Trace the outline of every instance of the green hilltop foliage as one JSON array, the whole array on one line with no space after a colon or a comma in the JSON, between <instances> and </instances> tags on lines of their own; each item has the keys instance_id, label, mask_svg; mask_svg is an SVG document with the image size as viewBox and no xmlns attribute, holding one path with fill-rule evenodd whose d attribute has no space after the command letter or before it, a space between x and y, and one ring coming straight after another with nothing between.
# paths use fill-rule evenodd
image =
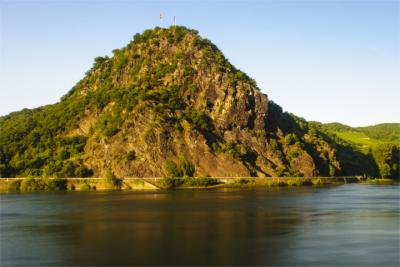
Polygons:
<instances>
[{"instance_id":1,"label":"green hilltop foliage","mask_svg":"<svg viewBox=\"0 0 400 267\"><path fill-rule=\"evenodd\" d=\"M68 108L76 108L68 106L62 104L47 106L32 110L25 109L0 118L1 133L0 134L0 175L3 177L26 176L45 176L68 177L84 177L91 176L92 172L83 165L82 160L86 138L85 136L74 136L70 137L60 134L65 129L75 122L75 110L70 113Z\"/></svg>"},{"instance_id":2,"label":"green hilltop foliage","mask_svg":"<svg viewBox=\"0 0 400 267\"><path fill-rule=\"evenodd\" d=\"M353 150L357 150L367 155L372 155L374 161L378 168L379 176L385 178L399 178L399 166L400 158L399 160L400 148L400 123L387 123L364 127L352 127L338 123L326 123L328 124L314 123L321 129L333 136L339 137L349 143Z\"/></svg>"},{"instance_id":3,"label":"green hilltop foliage","mask_svg":"<svg viewBox=\"0 0 400 267\"><path fill-rule=\"evenodd\" d=\"M315 166L308 162L311 167L316 169L315 175L327 176L344 175L361 175L391 177L398 177L398 146L390 144L398 138L399 124L354 128L338 124L325 125L306 121L292 114L283 112L281 107L269 100L265 129L255 129L254 125L248 125L242 130L250 133L257 144L252 146L248 140L226 140L216 129L217 124L206 111L216 103L206 102L202 106L191 104L207 80L200 80L206 68L211 69L214 76L226 77L230 88L257 87L255 81L229 63L220 50L208 40L199 36L197 31L178 26L167 29L155 28L136 35L126 47L114 50L112 57L97 57L92 67L86 74L58 103L34 109L25 109L0 118L0 177L88 177L101 174L92 169L90 163L94 156L88 145L96 144L106 146L110 145L116 137L135 127L138 118L146 116L147 124L155 129L163 129L172 135L187 132L199 134L205 137L210 153L223 154L244 165L251 175L256 176L261 173L260 164L277 176L304 176L301 160L309 157ZM166 156L160 152L165 161L162 167L169 177L193 177L198 169L190 159ZM379 140L379 146L367 151L339 134L353 131L364 134L369 138ZM117 159L119 163L133 164L141 157L139 148L134 147ZM260 154L254 147L266 143L266 152L271 158L260 163ZM145 140L151 139L154 131L143 128ZM81 126L93 119L88 128ZM116 166L107 163L104 170ZM249 107L254 104L249 96ZM170 48L162 51L161 46ZM382 140L386 146L380 146ZM195 66L194 61L201 63Z\"/></svg>"},{"instance_id":4,"label":"green hilltop foliage","mask_svg":"<svg viewBox=\"0 0 400 267\"><path fill-rule=\"evenodd\" d=\"M391 143L400 144L400 123L385 123L371 126L363 127L351 127L343 124L337 123L329 123L321 125L323 128L329 131L333 132L354 143L358 143L362 145L372 145L390 142Z\"/></svg>"},{"instance_id":5,"label":"green hilltop foliage","mask_svg":"<svg viewBox=\"0 0 400 267\"><path fill-rule=\"evenodd\" d=\"M400 123L383 123L385 124L380 124L372 126L364 127L357 127L356 130L365 133L368 137L385 142L393 142L399 144L400 144Z\"/></svg>"}]
</instances>

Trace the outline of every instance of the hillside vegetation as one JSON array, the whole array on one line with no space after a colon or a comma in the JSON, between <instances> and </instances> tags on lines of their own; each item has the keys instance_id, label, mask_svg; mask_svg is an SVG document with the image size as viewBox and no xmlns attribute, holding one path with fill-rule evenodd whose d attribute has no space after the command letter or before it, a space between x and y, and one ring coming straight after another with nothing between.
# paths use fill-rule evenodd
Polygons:
<instances>
[{"instance_id":1,"label":"hillside vegetation","mask_svg":"<svg viewBox=\"0 0 400 267\"><path fill-rule=\"evenodd\" d=\"M330 123L326 124L323 124L323 128L327 130L335 133L344 139L357 144L364 145L370 147L380 144L389 143L400 144L400 123L387 123L364 127L351 127L343 124L337 123Z\"/></svg>"},{"instance_id":2,"label":"hillside vegetation","mask_svg":"<svg viewBox=\"0 0 400 267\"><path fill-rule=\"evenodd\" d=\"M378 167L380 176L387 178L388 177L399 178L399 166L400 158L399 160L400 146L400 123L387 123L364 127L352 127L338 123L330 123L326 124L314 123L324 131L340 138L351 144L354 150L358 150L365 154L372 154L373 157Z\"/></svg>"},{"instance_id":3,"label":"hillside vegetation","mask_svg":"<svg viewBox=\"0 0 400 267\"><path fill-rule=\"evenodd\" d=\"M25 109L0 118L0 177L34 176L57 177L79 177L102 176L109 171L118 177L135 176L256 176L308 176L361 175L380 176L380 169L389 167L391 176L398 174L398 168L386 160L380 161L371 153L357 149L321 124L308 122L292 114L287 113L260 91L254 80L233 66L213 43L199 35L197 31L181 27L172 27L168 29L157 28L135 35L127 46L113 51L113 57L96 57L92 68L85 75L58 103L34 109ZM381 154L394 157L396 146L393 151ZM376 129L368 134L378 134Z\"/></svg>"}]
</instances>

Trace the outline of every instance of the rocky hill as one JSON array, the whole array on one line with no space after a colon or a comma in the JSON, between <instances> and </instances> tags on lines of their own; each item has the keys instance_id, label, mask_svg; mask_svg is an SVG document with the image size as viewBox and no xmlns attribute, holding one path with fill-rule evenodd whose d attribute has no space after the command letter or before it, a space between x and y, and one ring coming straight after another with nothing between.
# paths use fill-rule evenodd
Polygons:
<instances>
[{"instance_id":1,"label":"rocky hill","mask_svg":"<svg viewBox=\"0 0 400 267\"><path fill-rule=\"evenodd\" d=\"M208 40L199 36L197 31L181 27L172 27L168 29L155 28L136 35L126 47L114 50L112 57L98 57L90 71L58 103L30 110L25 109L0 118L0 177L28 176L47 176L70 177L102 176L109 169L119 177L180 175L213 176L318 176L364 174L377 175L378 167L370 154L361 153L342 140L324 131L318 126L285 112L260 91L255 81L229 63L219 49Z\"/></svg>"}]
</instances>

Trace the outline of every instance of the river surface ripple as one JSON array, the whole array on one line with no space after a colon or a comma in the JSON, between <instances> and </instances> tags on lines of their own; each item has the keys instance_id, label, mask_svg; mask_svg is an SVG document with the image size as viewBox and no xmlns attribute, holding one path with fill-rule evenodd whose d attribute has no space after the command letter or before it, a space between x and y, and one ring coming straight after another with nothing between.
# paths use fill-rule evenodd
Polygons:
<instances>
[{"instance_id":1,"label":"river surface ripple","mask_svg":"<svg viewBox=\"0 0 400 267\"><path fill-rule=\"evenodd\" d=\"M400 194L398 185L371 185L350 184L340 186L315 188L311 187L240 190L185 190L150 192L77 192L0 194L0 266L43 266L158 265L252 265L275 266L399 266L400 240L400 215L399 206Z\"/></svg>"}]
</instances>

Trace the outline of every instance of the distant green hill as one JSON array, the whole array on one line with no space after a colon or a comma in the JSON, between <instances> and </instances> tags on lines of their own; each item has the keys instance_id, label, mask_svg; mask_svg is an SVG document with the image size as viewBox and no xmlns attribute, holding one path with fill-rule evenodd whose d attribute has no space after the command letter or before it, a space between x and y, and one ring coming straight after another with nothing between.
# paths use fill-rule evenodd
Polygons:
<instances>
[{"instance_id":1,"label":"distant green hill","mask_svg":"<svg viewBox=\"0 0 400 267\"><path fill-rule=\"evenodd\" d=\"M378 140L387 142L385 141L400 143L400 123L383 123L385 124L381 124L365 127L357 127L356 129L364 133L369 137Z\"/></svg>"},{"instance_id":2,"label":"distant green hill","mask_svg":"<svg viewBox=\"0 0 400 267\"><path fill-rule=\"evenodd\" d=\"M354 150L359 151L363 154L372 156L379 169L379 173L381 177L390 177L399 178L399 164L400 160L399 156L400 144L400 123L387 123L364 127L351 127L337 122L324 124L317 122L311 122L310 124L335 139L336 143L348 143Z\"/></svg>"},{"instance_id":3,"label":"distant green hill","mask_svg":"<svg viewBox=\"0 0 400 267\"><path fill-rule=\"evenodd\" d=\"M387 143L392 143L400 145L400 123L387 123L364 127L352 127L339 123L329 123L320 125L323 129L334 133L341 138L347 141L361 146L368 149L377 145L381 145Z\"/></svg>"}]
</instances>

